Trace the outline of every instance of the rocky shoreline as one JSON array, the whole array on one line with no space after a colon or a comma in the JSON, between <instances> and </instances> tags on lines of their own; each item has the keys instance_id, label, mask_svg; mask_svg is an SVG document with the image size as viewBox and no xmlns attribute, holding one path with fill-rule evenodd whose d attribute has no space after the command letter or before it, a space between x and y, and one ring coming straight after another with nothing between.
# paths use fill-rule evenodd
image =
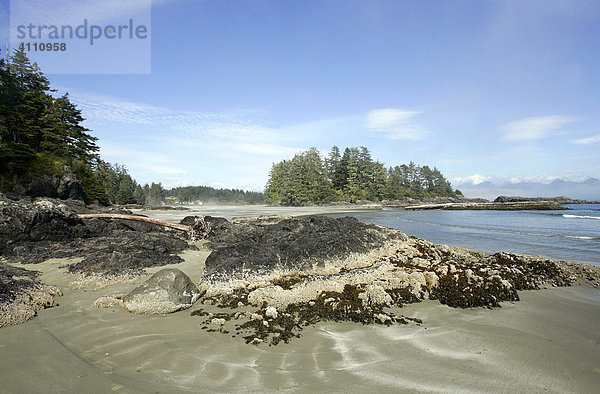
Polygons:
<instances>
[{"instance_id":1,"label":"rocky shoreline","mask_svg":"<svg viewBox=\"0 0 600 394\"><path fill-rule=\"evenodd\" d=\"M568 210L569 208L563 206L559 203L554 201L523 201L519 202L492 202L470 203L452 203L430 204L409 205L404 207L407 210L501 210L505 211L528 210Z\"/></svg>"},{"instance_id":2,"label":"rocky shoreline","mask_svg":"<svg viewBox=\"0 0 600 394\"><path fill-rule=\"evenodd\" d=\"M537 257L504 253L488 254L432 243L405 235L398 231L373 225L365 225L352 218L335 219L319 217L280 219L273 218L228 224L214 235L220 241L212 245L213 252L206 263L205 276L198 286L203 293L202 303L235 309L251 306L260 308L246 316L238 311L212 316L205 320L203 328L228 334L233 329L249 343L267 342L274 345L299 335L304 327L320 321L352 321L367 324L422 323L408 317L394 314L389 308L430 299L452 307L499 307L502 301L519 301L518 291L538 289L544 286L567 286L580 281L579 273L565 269L564 264ZM260 249L254 251L261 259L244 258L235 253L253 236L259 238L251 243ZM313 237L316 231L327 234L330 228L342 228L349 231L337 233L336 245L328 245L329 237ZM595 287L599 285L600 269L591 266L586 274ZM336 257L303 253L305 249L334 250ZM245 317L251 319L223 329L225 322ZM191 313L198 316L207 316L201 309ZM278 261L278 264L263 264L264 261ZM303 236L312 237L310 243Z\"/></svg>"},{"instance_id":3,"label":"rocky shoreline","mask_svg":"<svg viewBox=\"0 0 600 394\"><path fill-rule=\"evenodd\" d=\"M24 269L0 262L0 328L12 325L23 323L35 317L39 310L52 307L58 305L54 297L58 297L62 296L61 290L53 286L46 285L37 280L39 272Z\"/></svg>"},{"instance_id":4,"label":"rocky shoreline","mask_svg":"<svg viewBox=\"0 0 600 394\"><path fill-rule=\"evenodd\" d=\"M36 272L17 267L17 263L39 263L50 258L75 257L81 258L64 267L65 271L108 283L145 274L144 268L178 264L181 260L180 252L198 246L212 250L204 265L204 274L199 282L191 283L185 274L171 271L135 289L129 294L98 300L97 306L121 305L136 313L165 313L188 308L194 304L220 306L223 310L217 314L196 308L191 315L203 317L202 328L207 331L243 337L247 343L267 343L275 345L298 336L303 329L320 321L351 321L366 324L422 324L420 320L398 314L398 307L427 299L458 308L499 307L503 301L519 301L518 291L577 284L600 288L600 268L579 263L557 262L538 257L505 253L487 254L465 249L435 244L406 235L396 230L362 223L351 217L336 219L320 216L292 217L268 217L227 220L222 218L204 217L212 229L206 240L197 245L189 242L183 233L149 223L106 219L81 219L74 210L59 201L45 200L27 201L0 198L0 252L4 261L0 269L0 305L2 313L2 326L19 323L34 317L37 310L55 305L61 290L40 283ZM186 217L181 223L192 223L195 217Z\"/></svg>"}]
</instances>

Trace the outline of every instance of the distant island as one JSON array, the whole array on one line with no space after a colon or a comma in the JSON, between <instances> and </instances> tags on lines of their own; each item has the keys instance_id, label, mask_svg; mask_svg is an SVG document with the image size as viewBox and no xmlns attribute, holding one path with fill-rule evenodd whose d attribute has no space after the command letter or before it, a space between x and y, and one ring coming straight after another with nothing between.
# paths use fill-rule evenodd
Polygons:
<instances>
[{"instance_id":1,"label":"distant island","mask_svg":"<svg viewBox=\"0 0 600 394\"><path fill-rule=\"evenodd\" d=\"M564 196L550 197L532 197L510 196L499 196L493 201L499 203L506 203L529 202L538 202L549 201L554 202L560 204L595 204L600 203L600 201L594 201L579 199L573 199L569 197Z\"/></svg>"}]
</instances>

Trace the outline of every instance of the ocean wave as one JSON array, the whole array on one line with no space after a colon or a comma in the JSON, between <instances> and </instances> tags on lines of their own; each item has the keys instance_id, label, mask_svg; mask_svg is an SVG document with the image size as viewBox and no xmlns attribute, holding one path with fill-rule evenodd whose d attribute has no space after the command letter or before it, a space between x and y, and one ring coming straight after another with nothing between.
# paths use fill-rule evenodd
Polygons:
<instances>
[{"instance_id":1,"label":"ocean wave","mask_svg":"<svg viewBox=\"0 0 600 394\"><path fill-rule=\"evenodd\" d=\"M576 218L587 219L591 219L600 220L600 217L596 216L589 216L575 215L563 214L562 216L565 218Z\"/></svg>"},{"instance_id":2,"label":"ocean wave","mask_svg":"<svg viewBox=\"0 0 600 394\"><path fill-rule=\"evenodd\" d=\"M582 236L568 236L567 234L566 238L570 238L586 240L600 240L600 237L596 237Z\"/></svg>"}]
</instances>

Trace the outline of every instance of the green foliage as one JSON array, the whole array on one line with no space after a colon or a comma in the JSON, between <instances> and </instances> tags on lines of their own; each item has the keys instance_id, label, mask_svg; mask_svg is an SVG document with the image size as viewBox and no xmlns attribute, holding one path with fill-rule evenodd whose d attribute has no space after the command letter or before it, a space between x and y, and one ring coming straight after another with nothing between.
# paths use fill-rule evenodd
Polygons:
<instances>
[{"instance_id":1,"label":"green foliage","mask_svg":"<svg viewBox=\"0 0 600 394\"><path fill-rule=\"evenodd\" d=\"M7 65L0 59L0 192L22 190L33 178L41 176L59 176L69 172L82 182L88 201L103 204L141 204L160 205L165 202L166 192L161 183L141 186L129 175L125 166L117 164L112 165L101 160L98 154L97 138L90 135L88 129L82 126L84 119L80 110L70 100L68 94L55 98L50 94L55 92L37 65L31 63L23 51L16 50ZM201 187L175 188L169 192L183 201L210 200L255 203L263 202L263 194L233 189L217 189Z\"/></svg>"},{"instance_id":2,"label":"green foliage","mask_svg":"<svg viewBox=\"0 0 600 394\"><path fill-rule=\"evenodd\" d=\"M307 151L296 155L291 161L283 161L274 165L271 171L269 181L266 186L265 199L266 203L280 203L288 205L301 205L313 203L331 201L335 200L334 193L331 183L327 175L329 172L325 167L317 148L311 148Z\"/></svg>"},{"instance_id":3,"label":"green foliage","mask_svg":"<svg viewBox=\"0 0 600 394\"><path fill-rule=\"evenodd\" d=\"M58 98L53 97L49 82L35 63L31 63L23 51L17 50L10 58L9 64L0 59L0 191L10 191L38 176L45 175L52 176L61 175L71 168L77 167L79 172L86 173L82 166L93 167L96 160L98 148L95 143L97 139L88 134L89 130L82 126L83 118L80 111L69 99L67 94ZM93 177L88 173L86 183L92 188Z\"/></svg>"},{"instance_id":4,"label":"green foliage","mask_svg":"<svg viewBox=\"0 0 600 394\"><path fill-rule=\"evenodd\" d=\"M272 167L265 191L265 202L273 204L298 205L339 201L354 202L360 200L380 201L385 199L392 200L401 200L411 198L442 197L452 197L463 196L458 190L454 191L449 183L437 168L432 169L427 166L421 167L411 162L407 165L396 166L387 170L382 163L373 160L367 147L346 148L341 156L338 147L334 146L328 156L323 160L315 147L308 151L295 155L293 159L276 163Z\"/></svg>"},{"instance_id":5,"label":"green foliage","mask_svg":"<svg viewBox=\"0 0 600 394\"><path fill-rule=\"evenodd\" d=\"M264 202L264 194L259 192L246 191L238 189L218 189L206 186L186 186L169 189L163 193L171 197L175 197L180 203L194 203L198 201L205 203L209 202L222 203L260 204Z\"/></svg>"}]
</instances>

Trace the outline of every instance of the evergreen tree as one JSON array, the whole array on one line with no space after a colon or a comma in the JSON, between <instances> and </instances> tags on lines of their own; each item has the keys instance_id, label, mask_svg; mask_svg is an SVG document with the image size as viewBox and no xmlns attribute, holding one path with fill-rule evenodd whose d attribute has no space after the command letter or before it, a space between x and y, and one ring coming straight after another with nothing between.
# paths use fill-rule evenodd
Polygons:
<instances>
[{"instance_id":1,"label":"evergreen tree","mask_svg":"<svg viewBox=\"0 0 600 394\"><path fill-rule=\"evenodd\" d=\"M89 130L81 125L84 119L81 114L81 111L69 100L68 93L56 99L55 99L49 109L47 117L48 121L46 130L44 130L43 147L45 151L57 153L62 156L82 159L89 162L94 159L98 158L97 152L99 149L96 144L97 138L88 134Z\"/></svg>"},{"instance_id":2,"label":"evergreen tree","mask_svg":"<svg viewBox=\"0 0 600 394\"><path fill-rule=\"evenodd\" d=\"M142 186L136 183L135 188L133 195L133 199L136 204L145 204L146 197Z\"/></svg>"},{"instance_id":3,"label":"evergreen tree","mask_svg":"<svg viewBox=\"0 0 600 394\"><path fill-rule=\"evenodd\" d=\"M334 146L325 160L321 160L319 152L314 148L294 156L292 160L274 163L265 190L265 202L297 205L335 201L345 201L354 202L358 200L380 201L384 199L396 200L442 196L453 197L460 195L458 191L453 191L450 184L436 167L432 170L429 166L421 167L412 162L386 169L382 163L373 160L367 147L353 148L346 148L340 158L338 147Z\"/></svg>"},{"instance_id":4,"label":"evergreen tree","mask_svg":"<svg viewBox=\"0 0 600 394\"><path fill-rule=\"evenodd\" d=\"M51 94L50 84L35 62L31 63L24 51L16 50L8 62L0 61L0 191L10 191L20 185L26 184L37 176L56 176L72 171L81 177L87 194L102 199L98 177L93 175L98 160L96 138L88 134L89 130L82 126L83 119L81 113L66 95L55 99Z\"/></svg>"},{"instance_id":5,"label":"evergreen tree","mask_svg":"<svg viewBox=\"0 0 600 394\"><path fill-rule=\"evenodd\" d=\"M151 205L161 205L165 200L165 191L161 183L155 183L153 181L149 188L148 192L146 196L146 204Z\"/></svg>"},{"instance_id":6,"label":"evergreen tree","mask_svg":"<svg viewBox=\"0 0 600 394\"><path fill-rule=\"evenodd\" d=\"M334 188L339 188L343 182L339 177L340 173L339 173L341 157L340 152L338 147L334 145L331 150L325 162L327 176L330 180Z\"/></svg>"},{"instance_id":7,"label":"evergreen tree","mask_svg":"<svg viewBox=\"0 0 600 394\"><path fill-rule=\"evenodd\" d=\"M116 195L115 199L115 203L120 204L124 204L135 203L134 195L135 191L135 183L132 179L128 174L123 174L120 178L119 182L119 186Z\"/></svg>"}]
</instances>

